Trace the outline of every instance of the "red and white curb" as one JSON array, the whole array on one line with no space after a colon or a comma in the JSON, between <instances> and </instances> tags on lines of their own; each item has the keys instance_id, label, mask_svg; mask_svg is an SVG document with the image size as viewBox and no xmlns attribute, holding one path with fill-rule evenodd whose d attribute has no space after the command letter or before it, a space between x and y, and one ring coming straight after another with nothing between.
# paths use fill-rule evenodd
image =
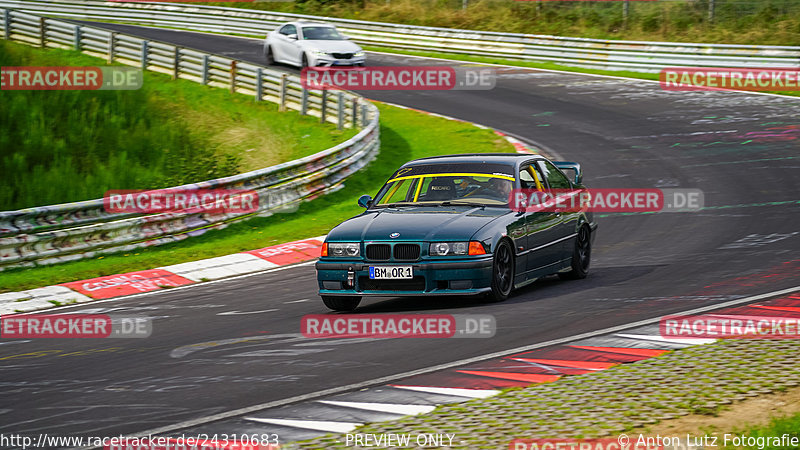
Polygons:
<instances>
[{"instance_id":1,"label":"red and white curb","mask_svg":"<svg viewBox=\"0 0 800 450\"><path fill-rule=\"evenodd\" d=\"M0 315L31 312L72 304L137 294L260 272L278 267L312 260L319 257L325 235L316 237L272 246L260 249L151 269L70 282L23 291L0 294Z\"/></svg>"}]
</instances>

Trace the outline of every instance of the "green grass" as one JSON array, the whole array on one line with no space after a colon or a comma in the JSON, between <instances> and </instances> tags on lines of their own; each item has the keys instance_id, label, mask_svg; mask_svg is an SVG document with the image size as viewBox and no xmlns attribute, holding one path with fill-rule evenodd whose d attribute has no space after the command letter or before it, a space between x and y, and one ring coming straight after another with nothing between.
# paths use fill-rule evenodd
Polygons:
<instances>
[{"instance_id":1,"label":"green grass","mask_svg":"<svg viewBox=\"0 0 800 450\"><path fill-rule=\"evenodd\" d=\"M397 167L408 160L432 155L473 152L513 152L513 147L491 131L468 124L427 115L413 111L379 104L381 112L381 149L379 157L367 167L346 180L343 189L301 205L297 211L264 218L254 218L244 222L233 224L224 230L211 230L202 235L181 242L119 254L34 269L12 269L0 273L0 291L15 291L64 282L151 268L260 248L276 244L325 234L339 222L363 211L356 203L357 198L364 193L374 194Z\"/></svg>"},{"instance_id":2,"label":"green grass","mask_svg":"<svg viewBox=\"0 0 800 450\"><path fill-rule=\"evenodd\" d=\"M779 438L785 434L789 434L789 438L794 437L800 439L800 414L796 414L790 416L774 418L767 425L760 427L755 427L748 430L735 432L730 434L737 436L744 436L758 439L763 438L762 443L757 443L755 447L752 446L748 448L757 448L765 450L794 450L798 448L797 446L788 445L784 446L776 445L762 445L768 441L765 439ZM739 448L727 444L724 448L728 449ZM723 444L722 439L720 439L720 444Z\"/></svg>"},{"instance_id":3,"label":"green grass","mask_svg":"<svg viewBox=\"0 0 800 450\"><path fill-rule=\"evenodd\" d=\"M778 45L800 45L800 3L796 0L716 0L714 23L708 20L709 0L686 1L630 2L627 22L623 20L623 2L583 1L555 1L469 0L467 10L461 10L462 0L297 0L293 2L215 2L221 6L248 8L396 23L466 29L609 39Z\"/></svg>"},{"instance_id":4,"label":"green grass","mask_svg":"<svg viewBox=\"0 0 800 450\"><path fill-rule=\"evenodd\" d=\"M320 125L313 117L303 117L295 112L277 112L277 105L267 103L257 104L249 97L183 80L172 80L166 75L146 72L142 89L133 91L0 91L0 211L99 198L109 189L149 189L207 180L265 167L312 154L330 147L355 135L355 130L337 131L333 124ZM102 66L106 61L71 51L52 49L44 50L0 40L0 65L9 66Z\"/></svg>"}]
</instances>

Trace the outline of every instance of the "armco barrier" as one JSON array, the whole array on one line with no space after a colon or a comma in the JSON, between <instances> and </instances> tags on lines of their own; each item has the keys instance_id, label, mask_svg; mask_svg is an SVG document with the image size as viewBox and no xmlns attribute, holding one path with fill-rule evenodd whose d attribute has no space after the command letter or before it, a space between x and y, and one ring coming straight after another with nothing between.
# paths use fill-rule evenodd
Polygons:
<instances>
[{"instance_id":1,"label":"armco barrier","mask_svg":"<svg viewBox=\"0 0 800 450\"><path fill-rule=\"evenodd\" d=\"M363 128L356 136L336 146L305 158L242 174L171 188L176 189L209 188L252 189L259 193L259 211L251 214L173 213L150 214L110 213L105 210L102 199L0 212L0 270L10 267L40 265L91 257L100 254L171 242L257 214L267 215L338 188L343 180L370 162L379 150L379 114L377 108L357 95L346 91L338 91L333 95L326 91L318 92L303 90L298 77L228 58L96 28L0 7L0 37L37 46L71 48L115 62L169 74L175 78L182 78L255 96L256 101L264 100L278 103L282 109L293 109L339 125Z\"/></svg>"},{"instance_id":2,"label":"armco barrier","mask_svg":"<svg viewBox=\"0 0 800 450\"><path fill-rule=\"evenodd\" d=\"M135 2L131 3L88 1L16 1L0 0L0 5L52 16L90 20L110 20L135 24L250 36L263 37L280 23L297 19L320 20L333 23L356 41L362 44L393 48L495 57L544 62L597 69L657 72L664 67L688 66L695 67L800 67L800 47L679 43L605 40L511 33L504 33L417 26L373 22L192 4Z\"/></svg>"}]
</instances>

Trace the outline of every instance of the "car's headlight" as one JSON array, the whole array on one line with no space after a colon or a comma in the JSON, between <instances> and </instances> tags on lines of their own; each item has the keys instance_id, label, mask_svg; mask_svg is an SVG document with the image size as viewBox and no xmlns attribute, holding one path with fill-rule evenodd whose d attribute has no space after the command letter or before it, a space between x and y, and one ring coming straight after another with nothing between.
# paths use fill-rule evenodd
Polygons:
<instances>
[{"instance_id":1,"label":"car's headlight","mask_svg":"<svg viewBox=\"0 0 800 450\"><path fill-rule=\"evenodd\" d=\"M341 257L356 257L360 256L360 243L324 243L323 246L321 256Z\"/></svg>"},{"instance_id":2,"label":"car's headlight","mask_svg":"<svg viewBox=\"0 0 800 450\"><path fill-rule=\"evenodd\" d=\"M310 51L316 56L328 56L328 53L324 51L320 50L314 50Z\"/></svg>"},{"instance_id":3,"label":"car's headlight","mask_svg":"<svg viewBox=\"0 0 800 450\"><path fill-rule=\"evenodd\" d=\"M359 52L355 52L353 56L356 57L363 57L365 56L365 52L363 51L357 51Z\"/></svg>"},{"instance_id":4,"label":"car's headlight","mask_svg":"<svg viewBox=\"0 0 800 450\"><path fill-rule=\"evenodd\" d=\"M468 242L441 242L431 243L429 247L429 255L434 256L465 255L480 255L487 254L482 244L477 241L470 241Z\"/></svg>"},{"instance_id":5,"label":"car's headlight","mask_svg":"<svg viewBox=\"0 0 800 450\"><path fill-rule=\"evenodd\" d=\"M436 243L431 243L429 249L429 254L433 256L460 255L466 255L468 250L468 242L438 242Z\"/></svg>"}]
</instances>

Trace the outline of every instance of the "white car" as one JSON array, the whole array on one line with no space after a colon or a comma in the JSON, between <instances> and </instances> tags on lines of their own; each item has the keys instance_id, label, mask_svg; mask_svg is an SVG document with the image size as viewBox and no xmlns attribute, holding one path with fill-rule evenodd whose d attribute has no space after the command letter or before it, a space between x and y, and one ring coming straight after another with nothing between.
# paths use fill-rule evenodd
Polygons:
<instances>
[{"instance_id":1,"label":"white car","mask_svg":"<svg viewBox=\"0 0 800 450\"><path fill-rule=\"evenodd\" d=\"M365 62L365 52L358 45L339 33L335 26L327 24L299 21L282 24L275 31L268 34L264 44L264 54L268 64L283 63L301 67L330 66L363 66Z\"/></svg>"}]
</instances>

